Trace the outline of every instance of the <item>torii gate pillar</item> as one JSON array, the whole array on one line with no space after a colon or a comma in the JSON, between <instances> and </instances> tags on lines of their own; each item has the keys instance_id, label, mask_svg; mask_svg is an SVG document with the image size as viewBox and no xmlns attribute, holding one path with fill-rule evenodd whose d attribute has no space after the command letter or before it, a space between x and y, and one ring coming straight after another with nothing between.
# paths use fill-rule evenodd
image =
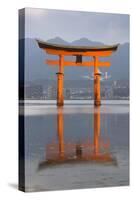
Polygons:
<instances>
[{"instance_id":1,"label":"torii gate pillar","mask_svg":"<svg viewBox=\"0 0 133 200\"><path fill-rule=\"evenodd\" d=\"M63 106L64 104L64 96L63 92L64 88L64 72L63 74L64 70L64 65L63 67L64 61L64 57L65 56L61 55L59 57L59 72L55 74L57 74L57 106Z\"/></svg>"},{"instance_id":2,"label":"torii gate pillar","mask_svg":"<svg viewBox=\"0 0 133 200\"><path fill-rule=\"evenodd\" d=\"M96 106L100 106L101 105L101 101L100 88L100 78L101 74L99 73L98 66L98 57L96 56L94 56L94 105Z\"/></svg>"}]
</instances>

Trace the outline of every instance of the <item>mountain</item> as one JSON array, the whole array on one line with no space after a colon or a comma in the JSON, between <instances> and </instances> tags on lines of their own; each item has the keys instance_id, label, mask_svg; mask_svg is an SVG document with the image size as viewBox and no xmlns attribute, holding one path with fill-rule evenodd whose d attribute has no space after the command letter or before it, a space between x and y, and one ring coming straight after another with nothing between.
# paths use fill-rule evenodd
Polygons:
<instances>
[{"instance_id":1,"label":"mountain","mask_svg":"<svg viewBox=\"0 0 133 200\"><path fill-rule=\"evenodd\" d=\"M47 42L55 44L61 44L68 45L70 43L66 41L59 37L55 37L55 38L47 40Z\"/></svg>"},{"instance_id":2,"label":"mountain","mask_svg":"<svg viewBox=\"0 0 133 200\"><path fill-rule=\"evenodd\" d=\"M58 71L57 67L53 67L49 66L46 65L45 62L47 58L54 59L58 59L58 57L57 56L47 55L46 54L43 50L39 48L37 43L35 39L30 38L26 38L25 41L25 77L26 83L32 82L32 81L36 82L38 80L56 80L56 72ZM100 70L104 72L107 71L110 76L111 74L111 79L114 80L128 80L129 78L129 43L125 43L120 45L117 51L113 53L111 57L103 58L101 59L111 61L111 67L109 68L100 68ZM92 74L93 68L84 68L76 67L78 68L72 67L65 67L65 80L84 80L84 76L88 75L88 73ZM59 37L57 37L46 41L48 42L58 44L80 45L84 45L95 46L103 45L105 44L95 41L91 41L86 38L81 38L72 42L68 42ZM75 61L75 57L69 57L70 60L71 58ZM23 39L19 41L20 43L21 44L23 43ZM20 66L23 67L23 66L20 61ZM90 58L82 58L86 60Z\"/></svg>"},{"instance_id":3,"label":"mountain","mask_svg":"<svg viewBox=\"0 0 133 200\"><path fill-rule=\"evenodd\" d=\"M77 45L82 46L99 46L104 44L96 41L87 40L89 39L86 38L80 38L79 40L75 40L69 44L74 45L76 45L79 46Z\"/></svg>"}]
</instances>

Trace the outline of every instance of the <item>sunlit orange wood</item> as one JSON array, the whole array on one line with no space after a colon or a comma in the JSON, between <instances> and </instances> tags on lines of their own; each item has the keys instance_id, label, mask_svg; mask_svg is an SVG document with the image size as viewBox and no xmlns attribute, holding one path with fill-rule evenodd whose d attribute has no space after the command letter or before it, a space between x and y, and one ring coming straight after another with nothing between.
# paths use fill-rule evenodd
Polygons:
<instances>
[{"instance_id":1,"label":"sunlit orange wood","mask_svg":"<svg viewBox=\"0 0 133 200\"><path fill-rule=\"evenodd\" d=\"M101 101L100 88L100 78L101 74L99 72L98 68L98 64L99 60L98 62L98 56L95 56L94 59L94 105L96 106L100 106L101 105Z\"/></svg>"},{"instance_id":2,"label":"sunlit orange wood","mask_svg":"<svg viewBox=\"0 0 133 200\"><path fill-rule=\"evenodd\" d=\"M59 73L63 73L64 75L64 55L59 55Z\"/></svg>"},{"instance_id":3,"label":"sunlit orange wood","mask_svg":"<svg viewBox=\"0 0 133 200\"><path fill-rule=\"evenodd\" d=\"M70 66L71 67L72 66L79 67L77 66L82 67L80 66L85 67L93 67L94 65L94 61L85 61L81 63L78 63L70 61L64 61L64 66ZM46 60L46 64L50 66L59 66L59 61L57 60ZM110 62L104 62L100 61L97 63L98 67L110 67Z\"/></svg>"},{"instance_id":4,"label":"sunlit orange wood","mask_svg":"<svg viewBox=\"0 0 133 200\"><path fill-rule=\"evenodd\" d=\"M78 55L87 56L104 56L102 57L110 56L112 53L112 51L84 51L86 52L81 51L83 52L79 51L81 52L71 51L58 50L52 49L44 49L44 52L45 50L47 54L58 55L74 56Z\"/></svg>"},{"instance_id":5,"label":"sunlit orange wood","mask_svg":"<svg viewBox=\"0 0 133 200\"><path fill-rule=\"evenodd\" d=\"M57 106L63 106L64 104L64 96L63 92L64 88L64 57L65 56L61 55L59 57L59 72L57 74Z\"/></svg>"}]
</instances>

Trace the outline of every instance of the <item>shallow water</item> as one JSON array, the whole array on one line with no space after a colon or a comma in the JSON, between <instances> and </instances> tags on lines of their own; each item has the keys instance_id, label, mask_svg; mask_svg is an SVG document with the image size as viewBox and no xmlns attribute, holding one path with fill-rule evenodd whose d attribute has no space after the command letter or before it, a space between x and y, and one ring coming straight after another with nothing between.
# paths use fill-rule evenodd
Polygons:
<instances>
[{"instance_id":1,"label":"shallow water","mask_svg":"<svg viewBox=\"0 0 133 200\"><path fill-rule=\"evenodd\" d=\"M47 105L42 102L31 102L27 102L25 109L25 144L26 152L25 150L26 166L26 191L57 190L87 188L97 187L116 186L129 185L129 154L128 150L129 142L129 105L126 103L111 103L101 106L100 109L94 109L93 105L81 104L66 104L63 109L58 109L53 105Z\"/></svg>"}]
</instances>

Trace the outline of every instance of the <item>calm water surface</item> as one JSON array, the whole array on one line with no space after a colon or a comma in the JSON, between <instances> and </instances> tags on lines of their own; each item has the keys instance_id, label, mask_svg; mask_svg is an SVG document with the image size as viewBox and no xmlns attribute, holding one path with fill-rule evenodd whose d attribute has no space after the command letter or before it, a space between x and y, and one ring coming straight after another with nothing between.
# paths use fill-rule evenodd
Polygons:
<instances>
[{"instance_id":1,"label":"calm water surface","mask_svg":"<svg viewBox=\"0 0 133 200\"><path fill-rule=\"evenodd\" d=\"M26 103L25 112L26 116L25 121L25 146L26 150L25 154L26 160L26 190L29 191L54 190L65 189L73 189L112 186L123 186L129 184L129 153L128 149L129 143L129 107L128 103L122 102L111 102L106 105L101 106L99 109L94 109L93 105L81 104L70 104L66 105L61 109L57 109L55 105L46 105L42 102L34 102L30 102Z\"/></svg>"}]
</instances>

